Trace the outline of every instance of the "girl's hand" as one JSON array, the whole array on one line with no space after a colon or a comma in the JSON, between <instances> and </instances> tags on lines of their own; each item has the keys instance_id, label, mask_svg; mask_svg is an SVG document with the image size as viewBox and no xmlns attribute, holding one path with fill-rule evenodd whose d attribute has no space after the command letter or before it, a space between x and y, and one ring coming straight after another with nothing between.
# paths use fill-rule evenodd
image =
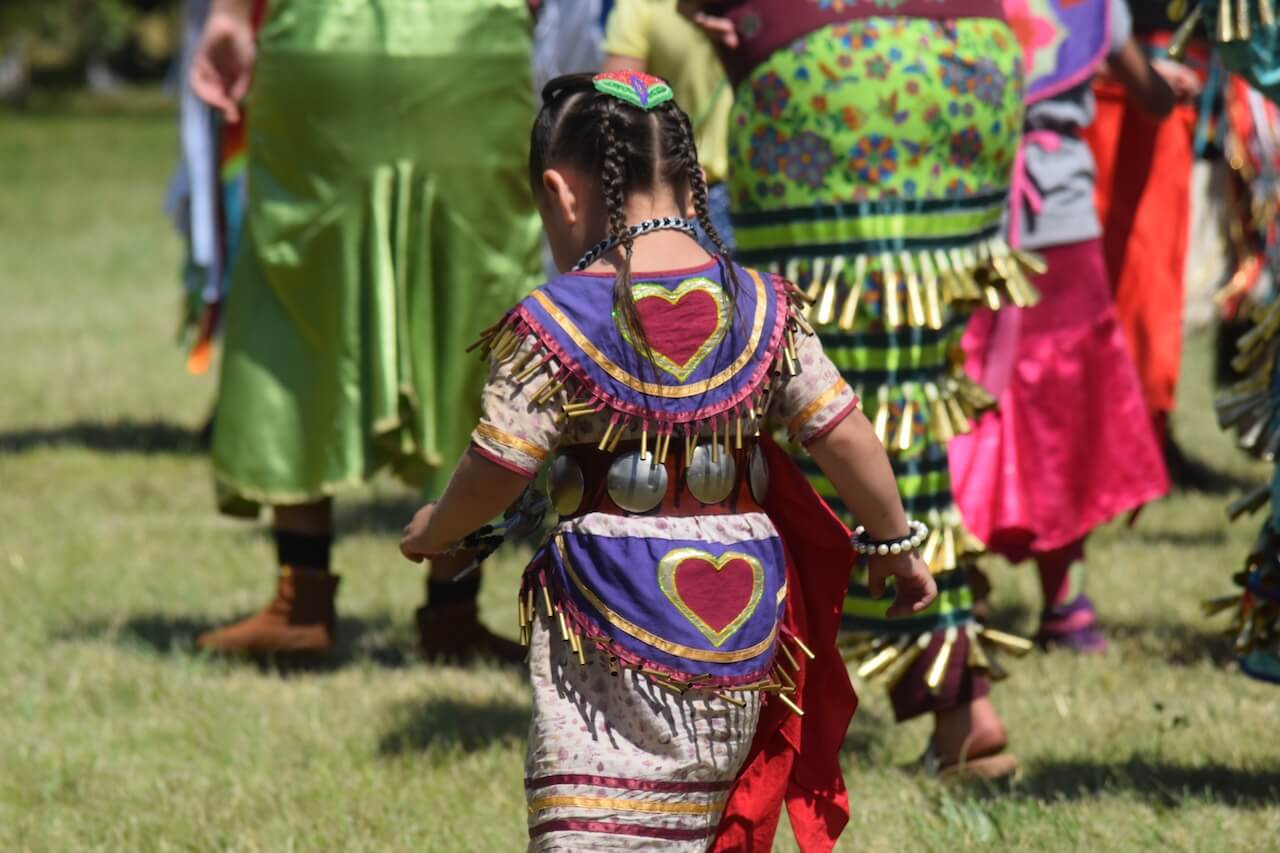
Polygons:
<instances>
[{"instance_id":1,"label":"girl's hand","mask_svg":"<svg viewBox=\"0 0 1280 853\"><path fill-rule=\"evenodd\" d=\"M937 596L936 583L926 564L916 551L904 554L880 556L876 555L868 557L869 587L872 597L879 599L883 594L886 582L890 577L894 578L896 594L894 602L888 609L886 615L891 618L910 616L920 612L929 606Z\"/></svg>"},{"instance_id":2,"label":"girl's hand","mask_svg":"<svg viewBox=\"0 0 1280 853\"><path fill-rule=\"evenodd\" d=\"M248 91L256 52L255 39L252 24L248 17L215 11L207 19L195 52L191 70L190 83L195 94L211 107L221 112L229 122L237 122L240 117L239 103Z\"/></svg>"},{"instance_id":3,"label":"girl's hand","mask_svg":"<svg viewBox=\"0 0 1280 853\"><path fill-rule=\"evenodd\" d=\"M404 528L400 545L401 554L407 559L416 563L438 556L448 551L451 543L434 541L426 534L437 505L430 502L417 511L408 525Z\"/></svg>"}]
</instances>

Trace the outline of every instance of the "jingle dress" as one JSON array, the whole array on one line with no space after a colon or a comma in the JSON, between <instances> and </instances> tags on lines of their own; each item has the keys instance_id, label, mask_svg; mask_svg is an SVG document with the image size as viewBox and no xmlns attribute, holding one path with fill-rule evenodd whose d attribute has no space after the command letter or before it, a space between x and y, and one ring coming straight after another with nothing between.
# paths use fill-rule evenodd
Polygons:
<instances>
[{"instance_id":1,"label":"jingle dress","mask_svg":"<svg viewBox=\"0 0 1280 853\"><path fill-rule=\"evenodd\" d=\"M946 446L992 399L965 375L957 344L973 306L1030 305L1035 296L1022 271L1026 258L1008 248L1000 232L1022 125L1022 55L999 2L904 0L888 16L879 5L744 0L711 5L736 20L742 46L724 57L737 89L730 131L730 180L739 259L780 272L814 300L808 317L843 376L857 391L890 456L907 512L932 528L922 554L937 577L940 596L926 612L908 619L885 619L886 602L873 600L861 579L851 580L845 610L849 657L862 662L860 676L885 675L899 720L967 703L987 693L986 672L997 671L992 642L1023 651L1023 643L975 623L967 569L983 546L964 527L951 495ZM834 491L812 464L802 460L822 496L834 501Z\"/></svg>"},{"instance_id":2,"label":"jingle dress","mask_svg":"<svg viewBox=\"0 0 1280 853\"><path fill-rule=\"evenodd\" d=\"M828 748L794 766L813 801L844 801L837 756L853 707L852 690L835 646L839 602L853 555L844 529L808 491L786 502L813 505L801 538L834 540L830 558L802 566L806 545L780 533L767 506L793 466L759 431L780 424L801 444L828 432L857 406L856 397L800 318L785 281L738 267L741 292L731 302L723 262L714 260L696 269L633 275L633 290L653 358L612 320L613 274L575 273L553 279L527 298L486 336L493 364L472 449L497 464L531 478L548 462L548 491L561 518L526 571L519 598L522 639L529 645L534 704L526 766L530 849L706 849L724 813L751 814L730 801L757 739L755 772L763 772L762 718L802 702L797 667L815 652L811 666L825 666L821 700L803 722L822 720ZM826 576L825 604L810 607L810 622L796 621L796 603ZM803 814L792 811L792 824L805 826ZM813 621L825 607L826 628Z\"/></svg>"},{"instance_id":3,"label":"jingle dress","mask_svg":"<svg viewBox=\"0 0 1280 853\"><path fill-rule=\"evenodd\" d=\"M527 179L527 129L532 119L529 17L524 0L394 0L271 0L262 26L248 107L248 201L225 319L225 345L212 457L223 510L254 515L260 504L306 504L359 484L381 469L436 492L435 474L447 475L464 450L478 411L475 390L484 382L483 366L455 356L482 330L494 305L509 305L537 284L539 272L539 228Z\"/></svg>"},{"instance_id":4,"label":"jingle dress","mask_svg":"<svg viewBox=\"0 0 1280 853\"><path fill-rule=\"evenodd\" d=\"M1267 508L1264 522L1242 568L1232 574L1239 592L1204 602L1205 613L1231 612L1230 630L1235 639L1235 653L1242 672L1252 677L1280 685L1280 465L1271 482L1236 500L1227 510L1232 519ZM1280 453L1280 302L1273 295L1270 303L1254 309L1254 327L1239 340L1239 352L1231 367L1245 377L1215 402L1220 426L1237 432L1242 449L1273 464ZM1274 102L1280 102L1280 30L1272 14L1263 20L1260 5L1249 0L1207 0L1202 5L1203 18L1215 50L1229 68ZM1231 123L1240 164L1251 163L1257 181L1251 188L1255 210L1264 210L1275 196L1274 170L1277 160L1274 145L1252 147L1240 132L1249 124L1240 116L1233 116ZM1259 113L1255 132L1260 138L1271 135L1266 118ZM1266 237L1268 255L1274 258L1274 231ZM1244 107L1241 103L1229 101L1229 109ZM1223 19L1235 26L1223 28ZM1237 26L1242 18L1249 26Z\"/></svg>"},{"instance_id":5,"label":"jingle dress","mask_svg":"<svg viewBox=\"0 0 1280 853\"><path fill-rule=\"evenodd\" d=\"M1028 66L1041 72L1029 74L1023 163L1028 175L1015 177L1028 191L1014 194L1015 215L1010 218L1020 246L1041 254L1048 270L1032 279L1041 297L1038 305L999 316L980 310L971 321L963 342L970 374L998 396L998 409L983 415L974 430L952 442L950 465L958 503L968 526L993 551L1014 562L1066 548L1083 553L1084 538L1097 526L1164 494L1168 488L1163 458L1146 413L1142 389L1112 303L1099 222L1093 206L1093 175L1090 151L1078 131L1090 121L1093 106L1090 79L1107 54L1129 41L1129 21L1123 0L1095 0L1072 5L1069 18L1029 18L1020 33L1063 33L1066 39L1027 40ZM1047 50L1057 56L1036 61Z\"/></svg>"}]
</instances>

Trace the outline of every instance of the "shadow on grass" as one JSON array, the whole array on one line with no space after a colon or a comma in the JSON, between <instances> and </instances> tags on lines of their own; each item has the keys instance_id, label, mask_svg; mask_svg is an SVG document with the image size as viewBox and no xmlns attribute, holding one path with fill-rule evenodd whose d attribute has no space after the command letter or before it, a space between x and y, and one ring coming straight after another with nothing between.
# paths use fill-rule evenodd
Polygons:
<instances>
[{"instance_id":1,"label":"shadow on grass","mask_svg":"<svg viewBox=\"0 0 1280 853\"><path fill-rule=\"evenodd\" d=\"M1139 523L1138 528L1129 533L1134 540L1146 544L1161 544L1188 547L1210 547L1224 545L1227 541L1227 533L1223 527L1217 527L1211 530L1197 530L1143 529Z\"/></svg>"},{"instance_id":2,"label":"shadow on grass","mask_svg":"<svg viewBox=\"0 0 1280 853\"><path fill-rule=\"evenodd\" d=\"M332 652L322 657L279 655L246 657L238 660L263 672L287 676L294 673L317 673L332 672L353 664L368 663L391 669L403 668L413 663L415 657L404 639L396 636L398 626L388 615L383 614L368 618L339 618L336 642ZM130 617L122 622L112 621L88 622L74 626L54 636L59 640L105 640L139 647L161 655L201 655L195 646L199 634L230 623L170 614L143 614Z\"/></svg>"},{"instance_id":3,"label":"shadow on grass","mask_svg":"<svg viewBox=\"0 0 1280 853\"><path fill-rule=\"evenodd\" d=\"M993 602L989 616L984 623L996 629L1019 634L1035 630L1038 619L1038 611L1033 612L1032 607L1022 600Z\"/></svg>"},{"instance_id":4,"label":"shadow on grass","mask_svg":"<svg viewBox=\"0 0 1280 853\"><path fill-rule=\"evenodd\" d=\"M865 760L884 754L887 749L887 734L892 725L890 720L860 705L846 734L841 749L842 754L850 755Z\"/></svg>"},{"instance_id":5,"label":"shadow on grass","mask_svg":"<svg viewBox=\"0 0 1280 853\"><path fill-rule=\"evenodd\" d=\"M437 749L459 749L470 752L498 743L513 742L527 737L530 715L529 707L506 700L488 700L481 702L447 699L415 703L404 703L401 707L401 722L380 738L378 750L381 755L392 756Z\"/></svg>"},{"instance_id":6,"label":"shadow on grass","mask_svg":"<svg viewBox=\"0 0 1280 853\"><path fill-rule=\"evenodd\" d=\"M356 499L337 502L335 508L335 526L339 535L354 533L394 533L399 535L418 509L423 505L424 500L415 494L407 493L396 495L382 495L365 499Z\"/></svg>"},{"instance_id":7,"label":"shadow on grass","mask_svg":"<svg viewBox=\"0 0 1280 853\"><path fill-rule=\"evenodd\" d=\"M207 450L207 436L204 431L163 421L125 421L111 422L82 421L60 426L20 430L0 431L0 454L18 454L49 447L75 446L106 453L171 453L194 454Z\"/></svg>"},{"instance_id":8,"label":"shadow on grass","mask_svg":"<svg viewBox=\"0 0 1280 853\"><path fill-rule=\"evenodd\" d=\"M1233 638L1223 630L1228 623L1226 615L1210 620L1206 618L1203 629L1183 623L1146 623L1120 622L1104 619L1102 625L1105 633L1118 647L1132 646L1143 656L1155 656L1174 666L1192 666L1207 662L1222 666L1234 661Z\"/></svg>"},{"instance_id":9,"label":"shadow on grass","mask_svg":"<svg viewBox=\"0 0 1280 853\"><path fill-rule=\"evenodd\" d=\"M1280 798L1280 770L1246 770L1213 763L1197 766L1187 766L1144 757L1134 757L1123 763L1069 761L1033 763L1009 793L995 787L973 789L980 798L1031 798L1054 800L1085 800L1107 793L1132 793L1151 803L1167 807L1177 807L1191 800L1202 801L1206 799L1235 807L1272 807Z\"/></svg>"}]
</instances>

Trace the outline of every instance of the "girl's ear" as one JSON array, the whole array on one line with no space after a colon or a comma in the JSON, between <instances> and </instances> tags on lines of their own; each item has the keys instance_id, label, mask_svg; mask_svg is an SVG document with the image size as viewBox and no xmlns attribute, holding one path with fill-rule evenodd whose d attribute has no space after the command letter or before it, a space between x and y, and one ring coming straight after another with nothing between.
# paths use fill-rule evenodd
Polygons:
<instances>
[{"instance_id":1,"label":"girl's ear","mask_svg":"<svg viewBox=\"0 0 1280 853\"><path fill-rule=\"evenodd\" d=\"M576 225L579 217L579 200L567 176L563 173L555 169L546 169L542 175L543 188L546 192L550 207L560 215L565 225L570 226Z\"/></svg>"}]
</instances>

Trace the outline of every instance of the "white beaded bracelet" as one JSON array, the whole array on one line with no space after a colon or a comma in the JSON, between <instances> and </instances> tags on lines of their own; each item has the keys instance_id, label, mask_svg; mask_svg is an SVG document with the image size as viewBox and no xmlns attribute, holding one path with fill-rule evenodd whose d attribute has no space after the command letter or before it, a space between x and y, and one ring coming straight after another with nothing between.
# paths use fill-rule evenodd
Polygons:
<instances>
[{"instance_id":1,"label":"white beaded bracelet","mask_svg":"<svg viewBox=\"0 0 1280 853\"><path fill-rule=\"evenodd\" d=\"M865 538L867 534L864 527L858 526L854 531L851 541L852 546L858 554L866 556L909 553L921 547L929 533L928 527L922 522L915 520L909 520L909 535L899 540L879 542L870 541Z\"/></svg>"}]
</instances>

